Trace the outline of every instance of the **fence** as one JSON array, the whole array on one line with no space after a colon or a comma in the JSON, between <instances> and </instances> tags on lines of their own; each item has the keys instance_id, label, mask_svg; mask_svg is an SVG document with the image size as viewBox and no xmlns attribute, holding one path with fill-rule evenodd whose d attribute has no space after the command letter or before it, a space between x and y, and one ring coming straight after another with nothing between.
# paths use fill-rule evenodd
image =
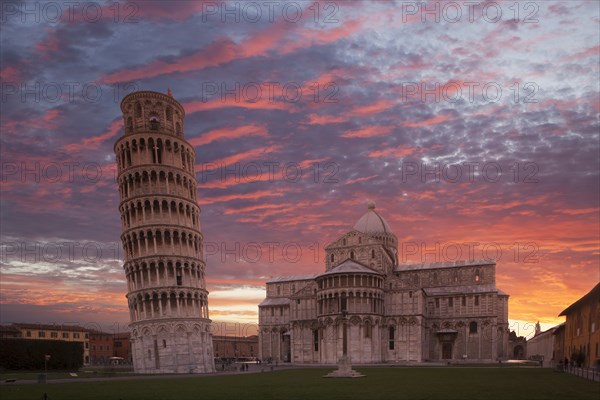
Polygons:
<instances>
[{"instance_id":1,"label":"fence","mask_svg":"<svg viewBox=\"0 0 600 400\"><path fill-rule=\"evenodd\" d=\"M573 367L569 367L564 369L565 372L584 378L588 379L593 381L600 382L600 370L596 368L587 368Z\"/></svg>"}]
</instances>

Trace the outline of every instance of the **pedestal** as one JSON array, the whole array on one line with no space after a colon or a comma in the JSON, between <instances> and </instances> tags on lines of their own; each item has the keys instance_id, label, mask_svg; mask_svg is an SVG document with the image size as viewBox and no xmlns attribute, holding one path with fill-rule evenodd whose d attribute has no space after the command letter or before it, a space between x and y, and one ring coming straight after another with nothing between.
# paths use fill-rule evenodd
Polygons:
<instances>
[{"instance_id":1,"label":"pedestal","mask_svg":"<svg viewBox=\"0 0 600 400\"><path fill-rule=\"evenodd\" d=\"M338 369L324 376L328 378L354 378L363 377L364 375L352 369L350 357L348 356L342 356L338 362Z\"/></svg>"}]
</instances>

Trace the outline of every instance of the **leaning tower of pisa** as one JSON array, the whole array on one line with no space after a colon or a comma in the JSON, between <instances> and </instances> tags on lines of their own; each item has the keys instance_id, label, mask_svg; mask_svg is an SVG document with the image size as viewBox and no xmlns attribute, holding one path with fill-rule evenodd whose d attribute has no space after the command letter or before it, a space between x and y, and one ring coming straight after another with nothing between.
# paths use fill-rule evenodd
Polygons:
<instances>
[{"instance_id":1,"label":"leaning tower of pisa","mask_svg":"<svg viewBox=\"0 0 600 400\"><path fill-rule=\"evenodd\" d=\"M124 268L127 280L132 352L135 372L144 373L205 373L214 371L214 365L203 256L203 238L200 227L200 209L196 201L195 150L184 138L184 109L171 95L148 91L140 91L127 95L121 102L125 131L115 144L122 229L121 238L125 255Z\"/></svg>"}]
</instances>

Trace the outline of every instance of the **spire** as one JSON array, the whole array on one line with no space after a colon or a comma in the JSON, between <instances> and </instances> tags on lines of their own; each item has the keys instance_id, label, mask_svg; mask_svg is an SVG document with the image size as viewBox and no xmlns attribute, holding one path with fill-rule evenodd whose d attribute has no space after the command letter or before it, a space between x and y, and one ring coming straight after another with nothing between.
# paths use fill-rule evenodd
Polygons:
<instances>
[{"instance_id":1,"label":"spire","mask_svg":"<svg viewBox=\"0 0 600 400\"><path fill-rule=\"evenodd\" d=\"M170 87L169 86L167 95L171 97L173 97L172 94Z\"/></svg>"}]
</instances>

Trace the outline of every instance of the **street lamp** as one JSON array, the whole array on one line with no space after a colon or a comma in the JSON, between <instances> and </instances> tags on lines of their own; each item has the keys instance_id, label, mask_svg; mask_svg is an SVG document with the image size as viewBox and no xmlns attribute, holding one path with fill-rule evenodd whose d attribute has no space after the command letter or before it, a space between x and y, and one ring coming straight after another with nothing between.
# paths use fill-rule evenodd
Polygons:
<instances>
[{"instance_id":1,"label":"street lamp","mask_svg":"<svg viewBox=\"0 0 600 400\"><path fill-rule=\"evenodd\" d=\"M51 355L47 354L44 356L45 366L45 381L47 378L47 366L49 359L50 361Z\"/></svg>"}]
</instances>

